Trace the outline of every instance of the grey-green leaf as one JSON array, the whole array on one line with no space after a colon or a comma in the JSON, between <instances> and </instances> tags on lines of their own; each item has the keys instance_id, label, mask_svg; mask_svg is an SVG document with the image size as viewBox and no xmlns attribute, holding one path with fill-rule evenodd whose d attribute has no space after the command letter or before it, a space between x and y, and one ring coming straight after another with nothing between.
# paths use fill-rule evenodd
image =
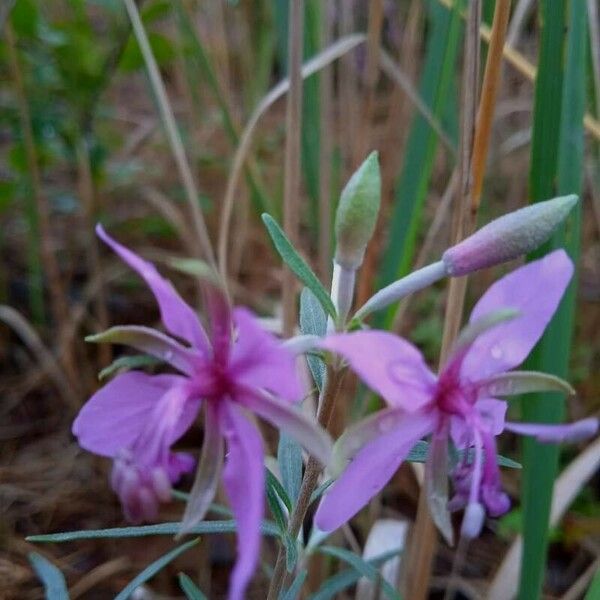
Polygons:
<instances>
[{"instance_id":1,"label":"grey-green leaf","mask_svg":"<svg viewBox=\"0 0 600 600\"><path fill-rule=\"evenodd\" d=\"M207 600L207 598L202 592L195 584L190 577L183 573L179 573L178 580L179 578L179 585L188 600Z\"/></svg>"},{"instance_id":2,"label":"grey-green leaf","mask_svg":"<svg viewBox=\"0 0 600 600\"><path fill-rule=\"evenodd\" d=\"M533 371L516 371L512 372L502 373L489 378L479 384L480 393L493 396L508 396L539 392L559 392L569 396L575 395L575 391L571 385L563 379L557 376L541 372Z\"/></svg>"},{"instance_id":3,"label":"grey-green leaf","mask_svg":"<svg viewBox=\"0 0 600 600\"><path fill-rule=\"evenodd\" d=\"M30 542L47 543L56 543L87 539L112 539L136 537L144 537L158 535L176 535L179 531L181 526L180 522L168 522L151 525L101 529L97 530L85 530L28 536L26 540ZM205 521L192 528L189 534L209 534L236 533L236 520L215 520L213 521ZM263 535L276 536L280 533L275 524L269 521L263 521L261 528Z\"/></svg>"},{"instance_id":4,"label":"grey-green leaf","mask_svg":"<svg viewBox=\"0 0 600 600\"><path fill-rule=\"evenodd\" d=\"M306 335L315 335L322 337L326 334L327 322L327 317L321 305L311 290L305 287L301 292L300 301L300 316L299 323L301 332ZM326 371L326 367L321 359L312 355L308 355L307 359L310 370L317 387L321 390L324 382Z\"/></svg>"},{"instance_id":5,"label":"grey-green leaf","mask_svg":"<svg viewBox=\"0 0 600 600\"><path fill-rule=\"evenodd\" d=\"M194 546L199 542L199 537L179 546L162 556L147 567L134 578L115 598L115 600L127 600L134 593L137 588L150 579L172 561L180 555Z\"/></svg>"},{"instance_id":6,"label":"grey-green leaf","mask_svg":"<svg viewBox=\"0 0 600 600\"><path fill-rule=\"evenodd\" d=\"M316 550L323 554L335 557L350 565L355 571L371 580L377 585L379 585L381 590L385 596L394 600L400 600L400 596L388 582L382 578L378 570L362 558L346 549L330 546L321 546Z\"/></svg>"},{"instance_id":7,"label":"grey-green leaf","mask_svg":"<svg viewBox=\"0 0 600 600\"><path fill-rule=\"evenodd\" d=\"M109 365L100 371L98 377L100 381L105 379L120 371L127 371L150 366L154 366L161 363L158 359L152 356L146 355L135 355L131 356L123 356L116 359Z\"/></svg>"},{"instance_id":8,"label":"grey-green leaf","mask_svg":"<svg viewBox=\"0 0 600 600\"><path fill-rule=\"evenodd\" d=\"M329 295L317 277L304 260L295 249L277 222L268 214L263 213L262 218L277 251L280 255L282 259L294 273L314 294L321 305L334 320L336 319L336 311L332 301Z\"/></svg>"},{"instance_id":9,"label":"grey-green leaf","mask_svg":"<svg viewBox=\"0 0 600 600\"><path fill-rule=\"evenodd\" d=\"M44 586L45 596L46 600L68 600L69 595L65 579L61 571L53 564L40 554L33 552L27 555L32 567Z\"/></svg>"}]
</instances>

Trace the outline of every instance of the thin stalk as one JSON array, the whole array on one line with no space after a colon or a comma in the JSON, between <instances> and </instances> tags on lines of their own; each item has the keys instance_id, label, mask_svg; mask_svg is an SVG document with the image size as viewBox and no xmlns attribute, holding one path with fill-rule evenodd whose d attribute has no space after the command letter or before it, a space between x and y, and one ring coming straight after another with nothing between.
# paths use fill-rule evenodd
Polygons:
<instances>
[{"instance_id":1,"label":"thin stalk","mask_svg":"<svg viewBox=\"0 0 600 600\"><path fill-rule=\"evenodd\" d=\"M298 500L290 517L288 525L288 535L295 540L298 536L310 503L310 498L317 485L319 476L322 470L320 464L311 456L308 460L299 494ZM337 396L339 392L343 378L343 372L335 366L328 366L327 371L326 381L322 391L317 414L317 421L323 428L328 429ZM276 562L268 593L267 600L278 600L286 577L286 562L284 545L280 544Z\"/></svg>"},{"instance_id":2,"label":"thin stalk","mask_svg":"<svg viewBox=\"0 0 600 600\"><path fill-rule=\"evenodd\" d=\"M479 68L479 25L481 21L481 0L474 0L470 5L465 42L465 53L463 73L463 107L461 141L458 170L459 176L458 193L455 200L454 215L454 244L463 239L465 232L472 222L472 214L465 210L471 184L470 175L476 114ZM427 599L433 561L437 544L437 532L430 514L426 483L421 488L412 542L408 547L407 566L406 597L416 600L423 600ZM440 366L445 363L459 331L462 315L467 278L451 278L445 315L440 362Z\"/></svg>"},{"instance_id":3,"label":"thin stalk","mask_svg":"<svg viewBox=\"0 0 600 600\"><path fill-rule=\"evenodd\" d=\"M217 266L215 260L207 228L201 211L198 191L187 159L182 141L178 131L172 108L169 101L161 76L136 5L134 0L123 0L145 63L151 86L155 95L169 144L183 185L198 239L200 250L199 257L201 256L213 266Z\"/></svg>"},{"instance_id":4,"label":"thin stalk","mask_svg":"<svg viewBox=\"0 0 600 600\"><path fill-rule=\"evenodd\" d=\"M331 276L331 238L332 234L331 215L331 200L333 144L331 126L333 116L332 111L332 73L328 70L322 70L319 81L320 105L319 115L321 136L319 150L319 229L318 244L319 270L322 280L327 281ZM321 48L329 47L331 40L331 19L329 18L330 0L324 0L323 13L321 20Z\"/></svg>"},{"instance_id":5,"label":"thin stalk","mask_svg":"<svg viewBox=\"0 0 600 600\"><path fill-rule=\"evenodd\" d=\"M501 81L502 59L503 48L510 15L511 0L496 0L493 24L486 64L482 89L482 94L478 113L473 150L471 202L471 210L474 214L478 208L480 201L494 113L494 109L497 98L497 92Z\"/></svg>"},{"instance_id":6,"label":"thin stalk","mask_svg":"<svg viewBox=\"0 0 600 600\"><path fill-rule=\"evenodd\" d=\"M392 93L388 106L386 123L382 130L387 134L381 144L381 166L382 188L380 214L389 214L390 206L393 196L394 179L401 166L398 158L404 155L408 126L413 108L405 97L406 86L398 85ZM401 44L397 52L397 69L410 85L410 89L414 90L413 83L417 78L419 61L414 58L421 55L422 21L423 5L421 0L412 0L407 15ZM372 239L367 248L357 287L357 304L362 306L373 292L373 286L377 273L377 267L382 249L383 229L386 224L380 218ZM415 95L430 114L431 112L417 91ZM395 57L389 56L392 62Z\"/></svg>"},{"instance_id":7,"label":"thin stalk","mask_svg":"<svg viewBox=\"0 0 600 600\"><path fill-rule=\"evenodd\" d=\"M300 193L301 155L300 153L302 109L302 96L303 82L301 69L302 65L304 18L304 0L292 0L290 8L289 18L288 61L288 71L290 79L290 89L287 102L286 121L286 142L285 149L283 219L284 231L293 245L297 245L298 237ZM293 335L296 320L296 281L291 269L285 268L282 285L283 311L283 333L285 337Z\"/></svg>"},{"instance_id":8,"label":"thin stalk","mask_svg":"<svg viewBox=\"0 0 600 600\"><path fill-rule=\"evenodd\" d=\"M242 170L249 153L254 133L261 118L270 107L290 89L290 78L285 78L270 90L262 99L253 112L243 131L235 154L227 184L219 228L218 247L219 268L222 279L226 280L227 264L227 243L237 190ZM303 65L301 74L304 79L317 72L365 41L365 36L361 33L339 39Z\"/></svg>"}]
</instances>

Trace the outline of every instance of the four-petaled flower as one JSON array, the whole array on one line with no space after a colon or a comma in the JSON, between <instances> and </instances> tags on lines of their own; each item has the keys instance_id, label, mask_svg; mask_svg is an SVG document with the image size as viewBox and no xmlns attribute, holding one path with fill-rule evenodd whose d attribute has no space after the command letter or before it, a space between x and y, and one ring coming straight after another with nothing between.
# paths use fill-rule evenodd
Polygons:
<instances>
[{"instance_id":1,"label":"four-petaled flower","mask_svg":"<svg viewBox=\"0 0 600 600\"><path fill-rule=\"evenodd\" d=\"M425 479L430 509L437 524L448 539L453 537L447 509L466 508L462 532L467 537L478 536L486 513L497 517L509 509L509 497L502 491L497 460L495 437L505 430L533 436L542 441L574 440L594 434L598 426L597 419L592 418L568 425L516 424L505 420L506 402L493 397L567 386L559 380L539 373L508 372L522 363L541 336L556 309L572 275L573 266L565 252L559 250L517 269L492 285L472 310L469 324L458 341L452 354L437 377L429 370L419 350L404 339L386 332L370 331L331 335L320 346L343 356L366 384L381 395L390 406L348 429L336 443L334 457L341 475L328 490L317 511L315 524L324 531L333 530L348 520L386 484L418 440L431 434ZM453 473L455 495L448 504L448 444L450 438L463 456Z\"/></svg>"},{"instance_id":2,"label":"four-petaled flower","mask_svg":"<svg viewBox=\"0 0 600 600\"><path fill-rule=\"evenodd\" d=\"M114 241L98 226L97 233L123 260L143 278L156 297L163 324L173 338L153 329L139 326L116 326L95 340L127 344L163 360L180 373L152 375L134 371L119 374L86 403L73 424L73 432L84 449L114 459L111 482L121 501L126 517L133 522L156 519L159 502L171 499L171 485L193 468L194 460L189 454L174 452L170 448L192 425L201 409L204 413L204 441L195 481L182 523L182 533L187 532L202 519L214 496L221 471L225 444L227 449L223 478L226 491L237 521L238 557L231 579L229 598L243 598L245 589L257 565L260 542L260 527L264 506L264 472L262 439L249 414L253 412L293 436L314 456L325 463L329 460L331 442L326 433L308 420L290 404L302 399L303 391L297 377L294 355L274 337L262 329L248 310L239 307L231 311L225 295L217 285L206 284L204 289L209 327L208 335L191 307L184 302L168 280L161 277L153 265Z\"/></svg>"}]
</instances>

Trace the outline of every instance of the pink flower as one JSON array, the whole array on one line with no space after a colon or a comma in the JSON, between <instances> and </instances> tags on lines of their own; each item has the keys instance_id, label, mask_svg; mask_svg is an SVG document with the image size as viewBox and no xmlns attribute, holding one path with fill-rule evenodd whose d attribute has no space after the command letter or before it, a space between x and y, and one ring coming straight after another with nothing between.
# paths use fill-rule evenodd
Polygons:
<instances>
[{"instance_id":1,"label":"pink flower","mask_svg":"<svg viewBox=\"0 0 600 600\"><path fill-rule=\"evenodd\" d=\"M150 328L138 326L115 327L93 339L127 344L163 360L175 369L179 374L150 375L135 371L120 374L91 397L73 423L73 432L82 447L90 451L113 459L112 486L119 496L126 518L133 522L156 519L159 502L170 500L172 484L184 473L191 471L195 462L189 454L172 451L171 446L189 429L202 409L204 413L204 441L196 478L182 523L182 533L187 532L203 518L214 496L220 475L226 445L227 451L223 473L224 485L237 520L238 534L238 560L232 575L229 598L241 598L257 564L264 504L264 453L262 439L249 413L254 413L293 436L320 460L327 462L330 452L330 440L325 433L307 420L291 405L302 398L303 392L296 375L295 358L277 339L263 330L248 310L239 307L231 312L224 293L216 286L206 285L204 290L210 328L208 335L192 308L185 303L168 280L161 277L155 267L113 240L98 225L97 233L120 257L144 279L156 297L163 323L170 336Z\"/></svg>"},{"instance_id":2,"label":"pink flower","mask_svg":"<svg viewBox=\"0 0 600 600\"><path fill-rule=\"evenodd\" d=\"M447 363L437 377L430 371L418 349L403 339L386 332L370 331L333 335L322 341L322 347L342 355L366 384L383 397L389 406L349 429L336 443L334 453L341 475L323 498L316 515L316 525L324 531L333 530L348 520L386 484L418 440L425 436L432 436L426 468L426 482L431 512L437 524L448 539L453 539L448 509L466 508L462 533L470 538L479 534L486 513L497 517L509 509L509 497L502 491L497 460L495 437L505 430L536 436L540 441L555 442L582 438L596 433L598 422L594 417L569 425L515 424L505 420L506 402L495 397L540 390L569 390L569 385L557 378L538 373L508 372L523 362L540 337L556 309L572 275L573 266L565 252L558 250L507 275L490 287L472 311L469 322ZM454 495L448 506L448 443L450 437L463 456L453 473Z\"/></svg>"}]
</instances>

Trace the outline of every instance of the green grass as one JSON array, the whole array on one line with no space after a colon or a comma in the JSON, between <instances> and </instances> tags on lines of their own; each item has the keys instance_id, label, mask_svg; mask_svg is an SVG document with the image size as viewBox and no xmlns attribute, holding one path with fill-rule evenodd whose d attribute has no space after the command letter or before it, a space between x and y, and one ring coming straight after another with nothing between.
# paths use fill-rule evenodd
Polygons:
<instances>
[{"instance_id":1,"label":"green grass","mask_svg":"<svg viewBox=\"0 0 600 600\"><path fill-rule=\"evenodd\" d=\"M378 282L380 287L409 272L413 261L424 204L428 193L437 146L437 136L425 119L420 114L414 115L405 152L403 167L395 187L395 201L391 219L387 246L384 252ZM453 81L456 71L456 63L463 28L460 13L461 2L457 2L455 8L450 12L435 1L428 3L429 30L419 91L421 98L430 108L434 116L439 119L445 115L448 105L455 105L451 96L456 90ZM394 308L387 312L387 320L390 321Z\"/></svg>"},{"instance_id":2,"label":"green grass","mask_svg":"<svg viewBox=\"0 0 600 600\"><path fill-rule=\"evenodd\" d=\"M572 0L567 3L546 0L541 3L542 33L538 77L536 88L530 178L531 201L540 201L560 193L580 193L583 168L583 130L582 123L585 103L587 23L584 0ZM539 597L542 589L548 541L548 526L553 486L558 470L559 447L541 444L527 438L523 445L523 527L524 543L518 599L525 600ZM567 377L575 309L575 280L569 287L553 320L529 359L529 368ZM545 393L533 396L523 401L522 412L525 421L554 423L564 420L566 409L563 397ZM558 247L565 247L576 263L580 244L580 206L561 230L531 258L536 258ZM563 57L566 25L566 62Z\"/></svg>"}]
</instances>

